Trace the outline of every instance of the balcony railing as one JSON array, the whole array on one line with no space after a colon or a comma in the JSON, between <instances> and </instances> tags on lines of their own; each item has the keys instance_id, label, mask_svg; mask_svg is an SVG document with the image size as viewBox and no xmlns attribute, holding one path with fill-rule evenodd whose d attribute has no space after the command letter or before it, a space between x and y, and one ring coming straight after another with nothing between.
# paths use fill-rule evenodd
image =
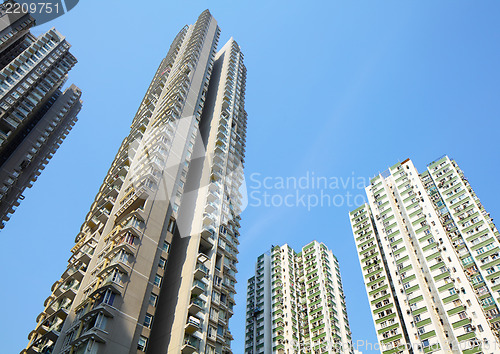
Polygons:
<instances>
[{"instance_id":1,"label":"balcony railing","mask_svg":"<svg viewBox=\"0 0 500 354\"><path fill-rule=\"evenodd\" d=\"M199 350L200 340L194 336L188 335L189 336L185 336L183 345L182 349L182 353L193 353L198 351Z\"/></svg>"},{"instance_id":2,"label":"balcony railing","mask_svg":"<svg viewBox=\"0 0 500 354\"><path fill-rule=\"evenodd\" d=\"M200 264L198 264L195 269L194 274L194 278L197 279L201 280L203 278L208 274L208 269L204 266Z\"/></svg>"}]
</instances>

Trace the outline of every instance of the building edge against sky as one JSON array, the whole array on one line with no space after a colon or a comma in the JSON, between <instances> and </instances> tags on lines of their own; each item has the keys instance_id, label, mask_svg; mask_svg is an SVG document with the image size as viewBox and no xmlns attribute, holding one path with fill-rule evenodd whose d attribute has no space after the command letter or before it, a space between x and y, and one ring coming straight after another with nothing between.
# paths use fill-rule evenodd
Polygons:
<instances>
[{"instance_id":1,"label":"building edge against sky","mask_svg":"<svg viewBox=\"0 0 500 354\"><path fill-rule=\"evenodd\" d=\"M500 244L498 231L463 173L454 160L445 156L427 165L427 170L420 174L409 159L395 165L372 179L366 190L369 203L350 212L350 218L377 335L383 353L409 353L450 351L468 353L495 353L499 351L500 305Z\"/></svg>"},{"instance_id":2,"label":"building edge against sky","mask_svg":"<svg viewBox=\"0 0 500 354\"><path fill-rule=\"evenodd\" d=\"M62 92L63 87L67 80L67 74L76 63L76 59L69 51L70 45L63 36L53 28L38 37L31 34L30 29L34 24L34 20L27 12L13 13L5 13L6 6L12 2L8 1L0 5L0 229L3 229L10 216L24 198L23 191L32 185L74 125L82 105L80 98L82 92L74 84Z\"/></svg>"},{"instance_id":3,"label":"building edge against sky","mask_svg":"<svg viewBox=\"0 0 500 354\"><path fill-rule=\"evenodd\" d=\"M255 268L255 275L248 280L247 289L247 307L245 329L245 354L272 353L353 353L353 348L338 261L331 251L322 243L313 241L306 245L297 253L288 245L272 247L270 251L259 256Z\"/></svg>"},{"instance_id":4,"label":"building edge against sky","mask_svg":"<svg viewBox=\"0 0 500 354\"><path fill-rule=\"evenodd\" d=\"M52 294L44 301L44 309L37 318L36 328L29 334L29 343L24 353L52 352L57 353L165 352L172 353L229 353L232 336L227 325L233 313L241 199L239 189L242 184L247 115L244 109L246 71L240 46L231 38L217 54L220 29L207 9L199 17L194 25L185 26L176 36L166 56L161 62L133 120L130 133L123 141L75 241L67 268L51 288Z\"/></svg>"}]
</instances>

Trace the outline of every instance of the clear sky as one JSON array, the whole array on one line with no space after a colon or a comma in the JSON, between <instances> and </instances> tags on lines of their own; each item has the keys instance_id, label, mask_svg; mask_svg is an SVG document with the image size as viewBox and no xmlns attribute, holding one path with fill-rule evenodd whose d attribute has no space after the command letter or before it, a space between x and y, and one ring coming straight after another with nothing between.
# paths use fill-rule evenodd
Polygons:
<instances>
[{"instance_id":1,"label":"clear sky","mask_svg":"<svg viewBox=\"0 0 500 354\"><path fill-rule=\"evenodd\" d=\"M246 105L248 113L247 153L245 171L250 198L248 208L243 212L235 315L230 322L234 354L243 353L246 280L252 275L256 258L273 245L287 243L297 249L314 239L324 242L339 258L354 340L365 340L375 343L376 339L348 217L356 195L359 203L364 192L356 185L352 187L352 178L365 179L410 156L419 170L444 153L456 159L489 212L495 217L500 215L498 182L500 91L500 29L498 23L500 2L491 0L475 1L451 0L429 1L264 1L228 0L224 1L150 1L146 2L132 1L83 1L68 14L33 30L36 35L54 26L67 37L79 62L70 73L70 81L82 88L84 104L77 124L32 188L24 193L26 198L1 233L0 272L2 287L0 294L2 353L17 353L23 348L53 284L65 269L75 237L122 140L127 135L130 123L154 73L174 37L183 25L193 23L201 11L208 7L222 28L221 45L233 36L243 49L248 70ZM299 199L288 198L288 205L279 205L282 198L297 191L276 185L268 189L258 184L279 182L279 178L313 176L333 178L350 186L330 186L324 193L334 198L335 204L306 208ZM319 196L321 190L310 187L299 190L300 195ZM264 191L274 198L274 205L265 206Z\"/></svg>"}]
</instances>

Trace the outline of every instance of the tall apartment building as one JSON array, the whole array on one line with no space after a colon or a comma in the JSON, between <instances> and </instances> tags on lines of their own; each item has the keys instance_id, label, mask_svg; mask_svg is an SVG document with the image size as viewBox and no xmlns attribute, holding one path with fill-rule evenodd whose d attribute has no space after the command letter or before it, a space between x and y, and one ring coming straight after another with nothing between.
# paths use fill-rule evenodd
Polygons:
<instances>
[{"instance_id":1,"label":"tall apartment building","mask_svg":"<svg viewBox=\"0 0 500 354\"><path fill-rule=\"evenodd\" d=\"M420 174L409 159L395 165L372 179L366 190L369 203L349 213L377 334L383 353L442 353L498 353L498 331L500 324L499 304L500 298L500 244L498 231L456 162L445 156L428 165L427 170Z\"/></svg>"},{"instance_id":2,"label":"tall apartment building","mask_svg":"<svg viewBox=\"0 0 500 354\"><path fill-rule=\"evenodd\" d=\"M242 170L247 116L244 107L246 72L240 48L232 38L216 53L220 30L216 21L207 10L202 13L194 25L185 26L177 35L157 70L133 120L130 133L123 141L76 239L67 268L52 287L52 293L44 303L45 308L37 318L36 328L30 333L26 353L50 352L55 353L231 353L230 345L232 336L228 328L228 322L233 313L241 199Z\"/></svg>"},{"instance_id":3,"label":"tall apartment building","mask_svg":"<svg viewBox=\"0 0 500 354\"><path fill-rule=\"evenodd\" d=\"M247 291L247 304L245 342L245 354L270 353L352 353L353 349L338 261L331 251L322 243L314 241L303 247L298 254L288 245L273 247L270 252L260 255L257 260L255 275L248 280Z\"/></svg>"},{"instance_id":4,"label":"tall apartment building","mask_svg":"<svg viewBox=\"0 0 500 354\"><path fill-rule=\"evenodd\" d=\"M76 64L76 59L69 51L70 45L60 33L52 29L37 38L29 32L34 23L33 17L26 13L6 13L6 5L13 2L9 1L0 5L0 230L4 227L5 223L23 198L22 192L32 185L74 125L82 105L80 98L81 92L74 84L62 92L62 88L67 79L67 73Z\"/></svg>"}]
</instances>

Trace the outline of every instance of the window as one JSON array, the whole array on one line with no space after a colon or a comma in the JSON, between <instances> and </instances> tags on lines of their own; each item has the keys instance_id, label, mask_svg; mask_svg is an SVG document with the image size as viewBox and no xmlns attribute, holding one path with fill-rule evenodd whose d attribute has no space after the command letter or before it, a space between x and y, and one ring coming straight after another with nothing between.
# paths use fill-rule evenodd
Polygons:
<instances>
[{"instance_id":1,"label":"window","mask_svg":"<svg viewBox=\"0 0 500 354\"><path fill-rule=\"evenodd\" d=\"M146 337L140 336L137 347L138 350L143 351L145 352L147 344L147 339Z\"/></svg>"},{"instance_id":2,"label":"window","mask_svg":"<svg viewBox=\"0 0 500 354\"><path fill-rule=\"evenodd\" d=\"M218 325L217 328L217 335L222 336L224 336L224 327L220 325Z\"/></svg>"},{"instance_id":3,"label":"window","mask_svg":"<svg viewBox=\"0 0 500 354\"><path fill-rule=\"evenodd\" d=\"M175 221L174 219L170 219L168 226L168 231L171 233L175 232L174 231L175 225Z\"/></svg>"},{"instance_id":4,"label":"window","mask_svg":"<svg viewBox=\"0 0 500 354\"><path fill-rule=\"evenodd\" d=\"M166 260L164 258L160 257L159 264L158 263L159 268L164 269L165 269L166 264Z\"/></svg>"},{"instance_id":5,"label":"window","mask_svg":"<svg viewBox=\"0 0 500 354\"><path fill-rule=\"evenodd\" d=\"M115 269L115 271L113 273L112 277L112 281L117 283L121 283L122 275L123 274Z\"/></svg>"},{"instance_id":6,"label":"window","mask_svg":"<svg viewBox=\"0 0 500 354\"><path fill-rule=\"evenodd\" d=\"M163 249L162 247L163 251L164 251L168 253L169 251L170 245L169 243L165 241L163 244Z\"/></svg>"},{"instance_id":7,"label":"window","mask_svg":"<svg viewBox=\"0 0 500 354\"><path fill-rule=\"evenodd\" d=\"M123 243L127 243L131 245L135 244L134 243L134 240L135 238L132 234L128 233L127 232L126 236L123 237L122 241Z\"/></svg>"},{"instance_id":8,"label":"window","mask_svg":"<svg viewBox=\"0 0 500 354\"><path fill-rule=\"evenodd\" d=\"M86 352L87 352L91 353L93 350L95 341L94 340L90 340L87 345L86 348Z\"/></svg>"},{"instance_id":9,"label":"window","mask_svg":"<svg viewBox=\"0 0 500 354\"><path fill-rule=\"evenodd\" d=\"M162 277L157 274L155 276L154 282L153 282L157 287L161 287L162 279Z\"/></svg>"},{"instance_id":10,"label":"window","mask_svg":"<svg viewBox=\"0 0 500 354\"><path fill-rule=\"evenodd\" d=\"M103 313L99 313L96 318L96 320L94 324L94 327L104 330L106 326L107 319L104 315Z\"/></svg>"},{"instance_id":11,"label":"window","mask_svg":"<svg viewBox=\"0 0 500 354\"><path fill-rule=\"evenodd\" d=\"M129 254L123 250L119 252L118 257L117 256L118 261L128 264L129 256Z\"/></svg>"},{"instance_id":12,"label":"window","mask_svg":"<svg viewBox=\"0 0 500 354\"><path fill-rule=\"evenodd\" d=\"M147 313L145 316L144 323L143 322L144 327L149 328L151 328L153 320L153 316L152 315Z\"/></svg>"},{"instance_id":13,"label":"window","mask_svg":"<svg viewBox=\"0 0 500 354\"><path fill-rule=\"evenodd\" d=\"M208 338L215 339L216 335L216 330L217 332L216 328L210 325L208 328Z\"/></svg>"},{"instance_id":14,"label":"window","mask_svg":"<svg viewBox=\"0 0 500 354\"><path fill-rule=\"evenodd\" d=\"M104 297L103 302L111 306L112 306L114 301L115 295L116 294L109 290L107 290L104 295Z\"/></svg>"},{"instance_id":15,"label":"window","mask_svg":"<svg viewBox=\"0 0 500 354\"><path fill-rule=\"evenodd\" d=\"M154 307L156 307L158 296L155 294L151 293L150 296L149 301L149 305L150 305Z\"/></svg>"}]
</instances>

